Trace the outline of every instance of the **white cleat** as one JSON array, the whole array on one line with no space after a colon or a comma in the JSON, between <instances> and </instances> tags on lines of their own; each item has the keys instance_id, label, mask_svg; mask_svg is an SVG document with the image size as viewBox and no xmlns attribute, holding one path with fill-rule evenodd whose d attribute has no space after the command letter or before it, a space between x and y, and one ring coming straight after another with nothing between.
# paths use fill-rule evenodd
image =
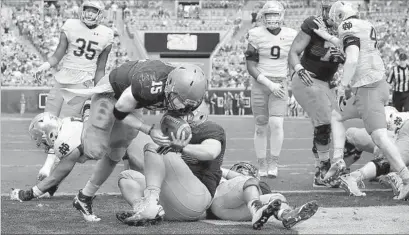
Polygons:
<instances>
[{"instance_id":1,"label":"white cleat","mask_svg":"<svg viewBox=\"0 0 409 235\"><path fill-rule=\"evenodd\" d=\"M267 176L272 178L276 178L278 175L278 159L273 157L268 157L266 158L267 162Z\"/></svg>"},{"instance_id":2,"label":"white cleat","mask_svg":"<svg viewBox=\"0 0 409 235\"><path fill-rule=\"evenodd\" d=\"M259 169L259 176L262 177L266 177L268 176L267 167L267 163L265 158L258 158L257 161L258 161Z\"/></svg>"},{"instance_id":3,"label":"white cleat","mask_svg":"<svg viewBox=\"0 0 409 235\"><path fill-rule=\"evenodd\" d=\"M363 182L360 180L356 178L351 176L350 174L348 174L340 176L340 187L346 191L350 195L356 196L359 197L363 197L367 195L359 189L358 182L363 187L364 187Z\"/></svg>"},{"instance_id":4,"label":"white cleat","mask_svg":"<svg viewBox=\"0 0 409 235\"><path fill-rule=\"evenodd\" d=\"M340 159L332 164L330 168L326 174L323 179L324 183L335 180L336 179L346 170L346 164L344 160L342 159Z\"/></svg>"},{"instance_id":5,"label":"white cleat","mask_svg":"<svg viewBox=\"0 0 409 235\"><path fill-rule=\"evenodd\" d=\"M380 184L385 186L388 187L392 188L394 196L398 196L403 186L403 182L402 180L396 172L391 172L390 174L384 175L378 177L379 181Z\"/></svg>"}]
</instances>

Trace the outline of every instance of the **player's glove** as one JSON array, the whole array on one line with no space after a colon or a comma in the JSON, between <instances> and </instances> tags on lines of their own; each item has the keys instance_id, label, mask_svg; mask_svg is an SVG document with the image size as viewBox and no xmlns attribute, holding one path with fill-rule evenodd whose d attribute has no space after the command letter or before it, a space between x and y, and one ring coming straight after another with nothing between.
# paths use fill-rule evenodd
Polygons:
<instances>
[{"instance_id":1,"label":"player's glove","mask_svg":"<svg viewBox=\"0 0 409 235\"><path fill-rule=\"evenodd\" d=\"M270 82L269 86L268 87L272 93L276 96L280 98L283 98L285 95L284 86L282 84L274 82Z\"/></svg>"},{"instance_id":2,"label":"player's glove","mask_svg":"<svg viewBox=\"0 0 409 235\"><path fill-rule=\"evenodd\" d=\"M335 47L331 47L330 50L330 54L329 61L332 63L340 64L344 64L346 59L344 55L339 49Z\"/></svg>"},{"instance_id":3,"label":"player's glove","mask_svg":"<svg viewBox=\"0 0 409 235\"><path fill-rule=\"evenodd\" d=\"M20 201L20 202L32 200L34 197L33 189L25 190L25 191L20 189L16 189L12 188L12 190L10 194L10 199L13 200Z\"/></svg>"},{"instance_id":4,"label":"player's glove","mask_svg":"<svg viewBox=\"0 0 409 235\"><path fill-rule=\"evenodd\" d=\"M304 68L301 64L297 64L294 68L294 69L298 75L298 76L306 86L310 86L314 83L313 82L311 75L312 73L304 69Z\"/></svg>"}]
</instances>

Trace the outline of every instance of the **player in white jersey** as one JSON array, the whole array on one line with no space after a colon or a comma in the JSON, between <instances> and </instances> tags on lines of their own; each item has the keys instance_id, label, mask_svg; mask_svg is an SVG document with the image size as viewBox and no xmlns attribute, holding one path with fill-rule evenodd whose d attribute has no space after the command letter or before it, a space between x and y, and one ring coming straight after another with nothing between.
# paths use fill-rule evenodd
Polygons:
<instances>
[{"instance_id":1,"label":"player in white jersey","mask_svg":"<svg viewBox=\"0 0 409 235\"><path fill-rule=\"evenodd\" d=\"M338 111L334 110L332 117L332 127L334 143L334 152L333 163L331 167L324 178L324 181L329 181L337 178L345 170L346 165L343 159L345 140L345 128L343 124L344 121L355 118L361 118L364 122L365 128L378 148L384 153L390 164L391 168L398 172L403 181L403 187L397 199L404 199L409 197L409 171L405 164L397 147L388 137L387 132L387 125L385 115L385 106L389 99L389 87L386 81L385 70L377 45L376 31L373 25L368 21L359 19L357 9L347 2L339 1L334 3L330 10L329 15L333 25L337 29L340 39L330 35L326 32L317 28L315 32L327 40L337 45L341 45L345 52L346 58L343 77L340 82L344 87L349 88L351 87L354 94L349 100L341 101L346 104Z\"/></svg>"},{"instance_id":2,"label":"player in white jersey","mask_svg":"<svg viewBox=\"0 0 409 235\"><path fill-rule=\"evenodd\" d=\"M278 160L281 150L284 137L283 124L283 118L287 112L287 102L288 98L287 79L289 72L287 58L291 45L297 33L295 30L286 27L282 27L285 10L282 4L276 1L268 1L258 13L264 25L249 30L248 35L248 47L245 53L247 64L247 69L249 73L253 78L251 92L252 111L255 119L255 127L254 144L257 158L260 170L260 176L265 176L276 177L278 173ZM270 139L270 156L266 157L268 136L267 135L269 127L271 132Z\"/></svg>"},{"instance_id":3,"label":"player in white jersey","mask_svg":"<svg viewBox=\"0 0 409 235\"><path fill-rule=\"evenodd\" d=\"M363 151L373 153L375 158L360 169L340 177L341 187L351 195L358 196L366 196L366 194L361 191L359 186L365 186L360 183L364 180L370 180L378 177L380 182L392 186L394 196L398 196L402 185L402 179L391 169L390 164L384 156L383 152L378 148L364 128L349 128L346 133L346 140L350 145L349 149L355 149L355 151L348 151L354 153L359 152L359 156L354 158L357 160ZM409 165L409 113L405 112L399 112L393 107L389 106L385 107L387 124L390 137L396 144L406 165ZM350 154L346 153L344 159L348 158Z\"/></svg>"},{"instance_id":4,"label":"player in white jersey","mask_svg":"<svg viewBox=\"0 0 409 235\"><path fill-rule=\"evenodd\" d=\"M112 29L100 24L103 17L104 5L98 1L85 1L82 5L80 11L80 19L68 19L64 24L61 30L59 43L53 55L44 64L39 67L35 73L36 79L40 79L42 74L51 67L56 67L62 59L62 68L54 76L55 80L55 84L48 95L46 104L45 111L61 118L68 117L80 117L80 112L86 98L75 104L67 104L64 100L61 94L61 88L65 88L86 89L94 86L105 74L105 69L108 57L112 47L114 34ZM44 167L40 169L38 177L41 180L49 175L56 159L54 153L50 152L47 157Z\"/></svg>"}]
</instances>

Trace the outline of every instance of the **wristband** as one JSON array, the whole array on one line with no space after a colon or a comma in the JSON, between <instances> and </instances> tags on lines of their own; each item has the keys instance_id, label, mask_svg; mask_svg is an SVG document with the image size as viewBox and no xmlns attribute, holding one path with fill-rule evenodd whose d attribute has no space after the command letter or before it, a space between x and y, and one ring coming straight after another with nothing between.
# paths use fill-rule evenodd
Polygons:
<instances>
[{"instance_id":1,"label":"wristband","mask_svg":"<svg viewBox=\"0 0 409 235\"><path fill-rule=\"evenodd\" d=\"M304 68L301 64L298 64L294 66L294 70L298 73L301 69L305 69Z\"/></svg>"},{"instance_id":2,"label":"wristband","mask_svg":"<svg viewBox=\"0 0 409 235\"><path fill-rule=\"evenodd\" d=\"M147 134L148 135L150 135L155 126L155 124L153 124L150 128Z\"/></svg>"},{"instance_id":3,"label":"wristband","mask_svg":"<svg viewBox=\"0 0 409 235\"><path fill-rule=\"evenodd\" d=\"M50 67L51 69L51 65L48 61L44 63L37 69L40 71L44 71L49 69Z\"/></svg>"}]
</instances>

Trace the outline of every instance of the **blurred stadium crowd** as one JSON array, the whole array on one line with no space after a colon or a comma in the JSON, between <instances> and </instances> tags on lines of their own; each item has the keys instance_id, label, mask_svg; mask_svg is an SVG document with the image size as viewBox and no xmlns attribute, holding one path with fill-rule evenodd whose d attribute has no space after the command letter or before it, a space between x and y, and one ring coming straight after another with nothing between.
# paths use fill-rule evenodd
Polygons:
<instances>
[{"instance_id":1,"label":"blurred stadium crowd","mask_svg":"<svg viewBox=\"0 0 409 235\"><path fill-rule=\"evenodd\" d=\"M246 70L246 66L243 53L247 46L246 33L251 27L257 26L257 12L265 1L233 0L202 0L200 7L196 6L176 5L174 1L151 1L132 0L128 1L104 1L107 14L105 19L104 24L111 27L116 31L117 12L122 11L122 23L127 25L133 31L143 30L160 31L233 31L232 36L214 54L212 58L212 72L210 78L210 84L212 88L234 88L249 89L251 85L249 75ZM49 70L47 78L36 84L32 76L33 69L39 66L49 54L53 53L58 44L60 29L66 19L77 16L81 0L65 0L43 5L40 1L28 1L24 4L10 5L2 2L1 26L2 34L1 40L3 57L1 67L1 86L51 86L53 70ZM368 18L377 26L379 46L385 63L389 69L395 64L399 53L409 51L409 24L408 20L409 10L409 1L405 0L395 1L371 0L373 1L363 1L359 7L364 17ZM292 0L284 2L287 8L285 19L286 26L298 30L303 20L307 17L316 13L319 0L308 0L302 1ZM109 58L107 69L108 70L130 59L127 54L126 48L120 42L120 35L115 34L115 44ZM289 99L289 106L298 110L295 99ZM243 11L252 12L244 17Z\"/></svg>"}]
</instances>

